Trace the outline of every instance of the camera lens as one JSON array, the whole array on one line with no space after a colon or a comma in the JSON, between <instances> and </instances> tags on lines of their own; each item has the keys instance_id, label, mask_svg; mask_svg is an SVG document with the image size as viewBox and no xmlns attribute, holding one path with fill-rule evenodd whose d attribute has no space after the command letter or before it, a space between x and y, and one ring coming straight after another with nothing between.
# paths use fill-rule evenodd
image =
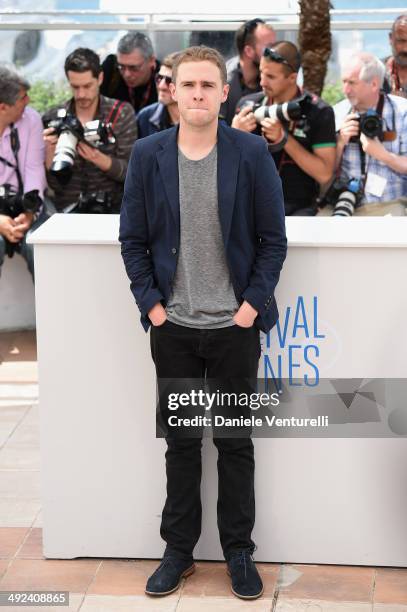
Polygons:
<instances>
[{"instance_id":1,"label":"camera lens","mask_svg":"<svg viewBox=\"0 0 407 612\"><path fill-rule=\"evenodd\" d=\"M57 143L55 153L50 171L54 175L56 176L61 183L67 182L70 178L72 173L72 169L76 153L76 147L79 139L83 137L83 129L81 124L77 118L69 115L64 121Z\"/></svg>"},{"instance_id":2,"label":"camera lens","mask_svg":"<svg viewBox=\"0 0 407 612\"><path fill-rule=\"evenodd\" d=\"M334 207L333 211L332 216L351 217L353 214L356 206L357 200L356 194L348 190L341 193Z\"/></svg>"}]
</instances>

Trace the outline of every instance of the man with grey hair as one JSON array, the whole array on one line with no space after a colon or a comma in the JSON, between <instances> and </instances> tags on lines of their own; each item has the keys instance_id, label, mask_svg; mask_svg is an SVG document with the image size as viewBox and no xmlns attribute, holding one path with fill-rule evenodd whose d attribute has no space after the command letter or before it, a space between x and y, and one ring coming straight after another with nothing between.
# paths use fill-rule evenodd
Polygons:
<instances>
[{"instance_id":1,"label":"man with grey hair","mask_svg":"<svg viewBox=\"0 0 407 612\"><path fill-rule=\"evenodd\" d=\"M30 87L29 83L13 71L4 66L0 66L0 270L6 254L11 257L16 251L24 257L32 277L34 272L32 245L26 245L27 232L35 230L46 218L42 199L46 184L44 164L44 144L42 136L42 122L39 114L33 109L27 106L29 102L28 91Z\"/></svg>"},{"instance_id":2,"label":"man with grey hair","mask_svg":"<svg viewBox=\"0 0 407 612\"><path fill-rule=\"evenodd\" d=\"M349 188L350 182L354 178L355 199L356 205L377 202L389 202L407 195L407 100L387 93L382 90L385 73L385 67L379 59L370 53L360 53L351 57L342 71L343 92L347 98L334 107L337 133L337 169L342 183Z\"/></svg>"},{"instance_id":3,"label":"man with grey hair","mask_svg":"<svg viewBox=\"0 0 407 612\"><path fill-rule=\"evenodd\" d=\"M134 108L136 113L146 106L157 101L157 93L155 79L155 75L159 68L151 41L148 36L140 32L129 32L120 39L118 44L117 55L111 54L107 56L102 65L104 77L100 92L106 96L124 101L130 102Z\"/></svg>"}]
</instances>

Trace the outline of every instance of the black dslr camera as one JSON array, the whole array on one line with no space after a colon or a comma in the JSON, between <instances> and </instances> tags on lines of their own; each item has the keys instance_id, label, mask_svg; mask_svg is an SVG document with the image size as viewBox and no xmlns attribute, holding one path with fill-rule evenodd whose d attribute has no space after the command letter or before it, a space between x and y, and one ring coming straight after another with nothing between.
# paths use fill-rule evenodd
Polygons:
<instances>
[{"instance_id":1,"label":"black dslr camera","mask_svg":"<svg viewBox=\"0 0 407 612\"><path fill-rule=\"evenodd\" d=\"M9 183L4 185L0 186L0 214L6 215L14 219L15 218L22 213L29 212L34 213L38 211L42 203L38 190L33 190L22 195L17 192ZM6 254L11 258L16 250L17 252L19 243L12 243L5 239L6 249Z\"/></svg>"},{"instance_id":2,"label":"black dslr camera","mask_svg":"<svg viewBox=\"0 0 407 612\"><path fill-rule=\"evenodd\" d=\"M46 127L53 128L58 136L58 140L50 172L56 176L62 183L67 183L71 177L73 164L76 154L76 148L79 141L83 140L92 146L98 148L108 144L114 144L116 140L110 123L106 124L102 122L98 119L87 122L84 127L82 125L75 115L67 113L66 109L59 109L57 112L57 118L48 122Z\"/></svg>"},{"instance_id":3,"label":"black dslr camera","mask_svg":"<svg viewBox=\"0 0 407 612\"><path fill-rule=\"evenodd\" d=\"M369 138L373 138L378 137L382 142L383 138L383 121L380 115L374 109L370 109L364 113L359 115L356 120L359 122L360 132L364 134ZM357 136L353 136L350 140L350 142L359 142L359 135Z\"/></svg>"},{"instance_id":4,"label":"black dslr camera","mask_svg":"<svg viewBox=\"0 0 407 612\"><path fill-rule=\"evenodd\" d=\"M335 180L321 199L317 201L318 206L322 208L327 205L333 206L332 216L351 217L355 210L360 204L363 197L363 182L359 179L353 178L348 181L340 179Z\"/></svg>"}]
</instances>

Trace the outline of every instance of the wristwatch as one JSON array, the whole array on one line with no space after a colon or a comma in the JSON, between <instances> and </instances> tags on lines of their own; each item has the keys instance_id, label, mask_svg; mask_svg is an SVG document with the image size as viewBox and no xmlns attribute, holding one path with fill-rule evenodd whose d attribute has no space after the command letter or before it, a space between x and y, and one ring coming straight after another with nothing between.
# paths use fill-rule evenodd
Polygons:
<instances>
[{"instance_id":1,"label":"wristwatch","mask_svg":"<svg viewBox=\"0 0 407 612\"><path fill-rule=\"evenodd\" d=\"M284 133L283 139L279 142L274 144L275 143L268 143L268 149L270 153L275 153L281 151L284 147L287 142L288 138L288 130L284 128L283 127Z\"/></svg>"}]
</instances>

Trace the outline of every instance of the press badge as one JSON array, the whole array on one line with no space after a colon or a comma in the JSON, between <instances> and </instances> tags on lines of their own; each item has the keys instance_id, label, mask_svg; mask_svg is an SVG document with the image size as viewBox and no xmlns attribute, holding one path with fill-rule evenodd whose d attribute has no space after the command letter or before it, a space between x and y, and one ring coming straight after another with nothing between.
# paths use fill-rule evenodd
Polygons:
<instances>
[{"instance_id":1,"label":"press badge","mask_svg":"<svg viewBox=\"0 0 407 612\"><path fill-rule=\"evenodd\" d=\"M387 183L387 179L379 175L372 173L368 173L368 174L365 186L365 192L369 193L377 197L381 197L383 194Z\"/></svg>"}]
</instances>

